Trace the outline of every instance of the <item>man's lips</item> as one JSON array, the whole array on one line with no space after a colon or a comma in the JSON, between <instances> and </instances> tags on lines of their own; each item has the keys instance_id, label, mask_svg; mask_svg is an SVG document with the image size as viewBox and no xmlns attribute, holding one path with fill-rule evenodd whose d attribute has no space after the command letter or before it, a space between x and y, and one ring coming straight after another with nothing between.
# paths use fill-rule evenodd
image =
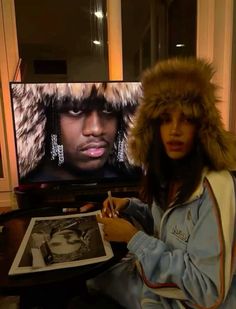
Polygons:
<instances>
[{"instance_id":1,"label":"man's lips","mask_svg":"<svg viewBox=\"0 0 236 309\"><path fill-rule=\"evenodd\" d=\"M107 147L107 143L101 142L92 142L94 143L89 143L84 146L81 148L81 152L88 156L92 158L97 158L103 156L103 155L105 152Z\"/></svg>"},{"instance_id":2,"label":"man's lips","mask_svg":"<svg viewBox=\"0 0 236 309\"><path fill-rule=\"evenodd\" d=\"M184 143L180 141L169 141L168 143L167 141L167 146L170 152L171 151L181 151L183 149L184 145Z\"/></svg>"}]
</instances>

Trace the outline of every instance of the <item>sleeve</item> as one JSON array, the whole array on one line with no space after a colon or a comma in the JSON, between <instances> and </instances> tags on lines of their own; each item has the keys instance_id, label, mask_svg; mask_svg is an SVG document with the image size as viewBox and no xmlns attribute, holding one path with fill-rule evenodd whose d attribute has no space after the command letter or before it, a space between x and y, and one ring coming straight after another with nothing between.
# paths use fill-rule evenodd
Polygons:
<instances>
[{"instance_id":1,"label":"sleeve","mask_svg":"<svg viewBox=\"0 0 236 309\"><path fill-rule=\"evenodd\" d=\"M121 216L125 217L139 229L144 231L148 234L153 234L154 228L154 222L150 207L146 204L136 198L131 198L127 207L122 211Z\"/></svg>"},{"instance_id":2,"label":"sleeve","mask_svg":"<svg viewBox=\"0 0 236 309\"><path fill-rule=\"evenodd\" d=\"M189 237L186 249L173 248L169 246L161 240L148 235L141 231L135 234L128 244L128 249L137 256L138 266L144 282L147 287L160 296L165 297L184 300L188 303L199 308L216 307L223 302L229 290L234 270L233 269L232 252L235 245L235 201L234 190L231 186L222 193L224 197L223 202L224 209L228 207L229 213L223 217L227 217L227 223L222 222L222 211L223 211L219 205L223 201L219 199L213 193L211 186L209 186L203 199L199 212L199 217Z\"/></svg>"}]
</instances>

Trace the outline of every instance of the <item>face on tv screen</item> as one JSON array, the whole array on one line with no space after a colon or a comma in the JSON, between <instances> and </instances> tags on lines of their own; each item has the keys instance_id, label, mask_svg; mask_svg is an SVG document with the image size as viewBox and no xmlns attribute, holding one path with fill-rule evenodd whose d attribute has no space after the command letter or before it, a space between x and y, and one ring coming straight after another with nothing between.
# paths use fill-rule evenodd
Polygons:
<instances>
[{"instance_id":1,"label":"face on tv screen","mask_svg":"<svg viewBox=\"0 0 236 309\"><path fill-rule=\"evenodd\" d=\"M130 162L127 156L127 136L129 129L132 125L132 120L141 95L141 86L139 82L103 82L101 83L11 83L10 85L17 153L19 184L58 182L79 182L102 181L108 179L130 179L135 178L138 171Z\"/></svg>"}]
</instances>

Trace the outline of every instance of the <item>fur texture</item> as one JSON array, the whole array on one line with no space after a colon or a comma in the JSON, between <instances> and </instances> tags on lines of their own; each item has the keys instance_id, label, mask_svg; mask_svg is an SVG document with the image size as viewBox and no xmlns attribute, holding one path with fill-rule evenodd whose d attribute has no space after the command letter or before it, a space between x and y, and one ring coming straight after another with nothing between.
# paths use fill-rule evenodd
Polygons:
<instances>
[{"instance_id":1,"label":"fur texture","mask_svg":"<svg viewBox=\"0 0 236 309\"><path fill-rule=\"evenodd\" d=\"M124 138L124 163L128 162L126 155L127 150L126 139L130 124L132 124L133 113L131 113L136 106L141 95L141 88L140 83L125 83L114 82L110 83L75 83L41 84L12 84L12 95L15 121L17 149L19 166L19 173L21 178L34 169L43 157L45 153L45 127L46 121L45 110L51 101L61 104L67 100L81 101L89 97L95 88L98 96L103 96L114 109L122 112L122 123ZM117 152L118 146L115 142L113 152L109 159L111 164L115 164L117 159Z\"/></svg>"},{"instance_id":2,"label":"fur texture","mask_svg":"<svg viewBox=\"0 0 236 309\"><path fill-rule=\"evenodd\" d=\"M236 166L236 136L224 129L220 112L217 108L218 99L216 95L217 87L211 81L214 71L213 66L202 59L188 58L175 58L158 62L154 67L149 69L144 72L142 77L143 93L142 101L137 110L133 128L130 135L128 148L130 158L135 165L140 166L145 170L148 166L150 146L153 139L154 130L157 130L154 124L161 113L166 109L173 108L180 105L185 111L190 113L199 120L200 126L198 136L205 152L211 164L213 169L218 170L224 169L235 170Z\"/></svg>"}]
</instances>

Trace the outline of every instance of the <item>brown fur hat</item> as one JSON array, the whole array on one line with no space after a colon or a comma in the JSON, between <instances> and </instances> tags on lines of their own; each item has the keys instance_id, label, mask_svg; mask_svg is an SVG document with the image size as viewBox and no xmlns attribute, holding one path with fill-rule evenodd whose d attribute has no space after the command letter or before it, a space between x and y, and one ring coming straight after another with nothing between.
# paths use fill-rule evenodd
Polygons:
<instances>
[{"instance_id":1,"label":"brown fur hat","mask_svg":"<svg viewBox=\"0 0 236 309\"><path fill-rule=\"evenodd\" d=\"M16 134L17 151L19 166L19 174L21 178L34 169L43 157L45 153L45 131L46 119L45 110L49 102L53 101L57 104L63 104L69 100L78 101L80 102L90 97L91 93L95 91L97 96L104 97L108 103L116 110L122 112L122 124L124 139L124 163L128 162L126 155L126 142L128 127L132 122L133 113L136 106L141 95L141 85L137 82L130 83L122 82L114 82L110 83L47 83L29 84L13 83L11 84ZM115 142L113 152L109 159L111 164L115 164L117 159L116 153L119 146Z\"/></svg>"},{"instance_id":2,"label":"brown fur hat","mask_svg":"<svg viewBox=\"0 0 236 309\"><path fill-rule=\"evenodd\" d=\"M135 116L134 125L129 138L129 154L134 164L143 167L145 171L148 167L148 160L151 142L153 141L156 120L162 112L173 107L180 106L187 113L199 120L200 126L198 132L198 136L205 152L212 166L215 170L226 169L233 170L236 166L236 137L231 133L224 129L220 112L217 107L218 100L216 94L217 87L211 81L214 71L212 65L202 59L198 59L189 57L191 58L177 58L165 60L158 63L153 67L145 71L142 76L143 96L142 101L138 108Z\"/></svg>"}]
</instances>

